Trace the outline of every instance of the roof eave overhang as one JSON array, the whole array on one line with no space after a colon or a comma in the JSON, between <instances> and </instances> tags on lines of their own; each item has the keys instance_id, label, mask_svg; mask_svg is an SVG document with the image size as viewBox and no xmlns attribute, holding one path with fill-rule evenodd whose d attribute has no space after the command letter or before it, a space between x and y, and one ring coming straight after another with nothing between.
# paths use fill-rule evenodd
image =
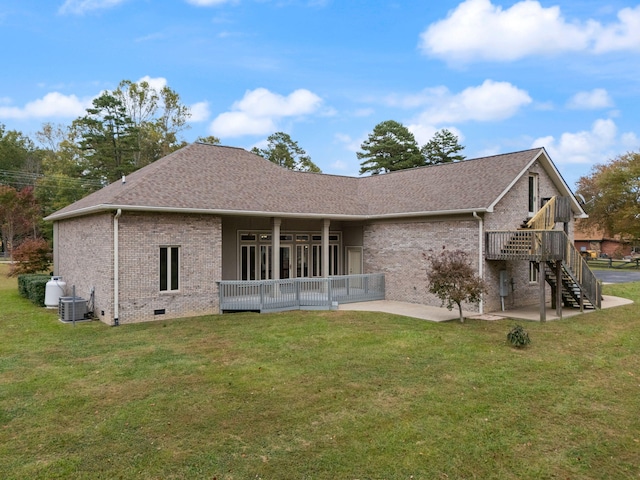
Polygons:
<instances>
[{"instance_id":1,"label":"roof eave overhang","mask_svg":"<svg viewBox=\"0 0 640 480\"><path fill-rule=\"evenodd\" d=\"M379 214L342 214L298 212L282 212L239 210L211 209L171 207L143 206L102 204L67 212L55 213L46 217L45 221L56 221L120 210L132 212L164 213L196 214L226 216L250 216L307 219L326 219L352 221L378 220L401 218L444 216L492 212L494 209L484 207L467 209L432 211L402 212Z\"/></svg>"}]
</instances>

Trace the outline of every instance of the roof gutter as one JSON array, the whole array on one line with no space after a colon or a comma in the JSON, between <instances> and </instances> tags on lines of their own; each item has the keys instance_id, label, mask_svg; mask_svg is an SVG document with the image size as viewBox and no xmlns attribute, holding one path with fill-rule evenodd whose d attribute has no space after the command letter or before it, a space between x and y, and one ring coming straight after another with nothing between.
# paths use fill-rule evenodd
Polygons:
<instances>
[{"instance_id":1,"label":"roof gutter","mask_svg":"<svg viewBox=\"0 0 640 480\"><path fill-rule=\"evenodd\" d=\"M252 211L216 209L180 208L165 207L101 204L65 213L55 213L45 218L46 221L55 221L104 212L115 211L173 213L190 214L247 216L256 216L290 218L324 219L357 221L358 220L374 220L431 216L439 216L469 214L476 212L491 212L493 208L478 208L454 210L428 211L406 212L391 213L367 215L347 214L310 213L294 212Z\"/></svg>"}]
</instances>

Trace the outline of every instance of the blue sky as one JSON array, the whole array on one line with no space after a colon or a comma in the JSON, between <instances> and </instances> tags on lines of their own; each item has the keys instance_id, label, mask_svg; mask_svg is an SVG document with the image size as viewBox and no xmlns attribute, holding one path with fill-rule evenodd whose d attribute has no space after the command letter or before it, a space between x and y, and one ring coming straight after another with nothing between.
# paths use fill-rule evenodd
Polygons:
<instances>
[{"instance_id":1,"label":"blue sky","mask_svg":"<svg viewBox=\"0 0 640 480\"><path fill-rule=\"evenodd\" d=\"M544 146L571 188L578 178L590 172L591 166L640 147L640 3L629 1L533 1L467 0L463 1L259 0L0 0L0 41L3 47L0 87L0 123L31 136L46 122L69 124L105 89L115 89L120 81L148 79L153 85L169 85L191 109L190 128L182 134L188 142L213 133L225 144L247 148L263 145L267 136L279 130L289 133L325 173L357 175L360 165L355 153L377 123L391 118L408 126L422 146L438 129L447 128L458 134L469 158Z\"/></svg>"}]
</instances>

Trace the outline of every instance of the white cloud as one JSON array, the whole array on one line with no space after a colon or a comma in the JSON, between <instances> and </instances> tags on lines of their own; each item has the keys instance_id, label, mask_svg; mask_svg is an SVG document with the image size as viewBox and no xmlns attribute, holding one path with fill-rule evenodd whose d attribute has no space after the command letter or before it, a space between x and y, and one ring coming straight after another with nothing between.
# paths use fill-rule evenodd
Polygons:
<instances>
[{"instance_id":1,"label":"white cloud","mask_svg":"<svg viewBox=\"0 0 640 480\"><path fill-rule=\"evenodd\" d=\"M263 117L252 117L244 112L226 112L217 116L211 124L209 129L212 134L221 137L233 137L247 135L260 135L270 133L276 131L276 125L272 119Z\"/></svg>"},{"instance_id":2,"label":"white cloud","mask_svg":"<svg viewBox=\"0 0 640 480\"><path fill-rule=\"evenodd\" d=\"M63 5L59 8L58 12L61 14L72 14L81 15L93 10L105 9L114 7L122 3L127 0L66 0Z\"/></svg>"},{"instance_id":3,"label":"white cloud","mask_svg":"<svg viewBox=\"0 0 640 480\"><path fill-rule=\"evenodd\" d=\"M568 103L568 107L573 109L588 110L607 108L613 106L613 102L607 91L604 89L598 88L593 90L584 92L579 92L570 99Z\"/></svg>"},{"instance_id":4,"label":"white cloud","mask_svg":"<svg viewBox=\"0 0 640 480\"><path fill-rule=\"evenodd\" d=\"M347 150L353 152L357 152L361 150L361 146L363 142L367 139L367 134L358 139L353 139L350 135L341 133L336 133L338 134L333 135L337 142L342 143Z\"/></svg>"},{"instance_id":5,"label":"white cloud","mask_svg":"<svg viewBox=\"0 0 640 480\"><path fill-rule=\"evenodd\" d=\"M196 6L203 7L216 6L231 2L233 0L185 0L190 4Z\"/></svg>"},{"instance_id":6,"label":"white cloud","mask_svg":"<svg viewBox=\"0 0 640 480\"><path fill-rule=\"evenodd\" d=\"M407 125L407 129L413 134L416 140L419 145L423 145L427 143L434 135L439 129L435 126L431 124L423 124L416 123Z\"/></svg>"},{"instance_id":7,"label":"white cloud","mask_svg":"<svg viewBox=\"0 0 640 480\"><path fill-rule=\"evenodd\" d=\"M619 23L605 26L599 34L595 41L594 51L597 53L603 53L611 51L628 50L640 51L640 4L635 9L629 8L622 9L618 14Z\"/></svg>"},{"instance_id":8,"label":"white cloud","mask_svg":"<svg viewBox=\"0 0 640 480\"><path fill-rule=\"evenodd\" d=\"M192 122L202 122L208 120L210 115L209 105L206 101L204 102L199 102L194 104L189 107L191 115L190 120Z\"/></svg>"},{"instance_id":9,"label":"white cloud","mask_svg":"<svg viewBox=\"0 0 640 480\"><path fill-rule=\"evenodd\" d=\"M523 0L505 9L486 0L465 0L444 19L431 24L420 36L419 46L424 53L453 62L465 62L486 60L495 61L510 61L533 55L550 55L568 52L583 52L600 53L618 50L640 50L640 7L623 9L618 14L618 22L604 25L592 19L583 22L565 20L558 6L544 7L536 0Z\"/></svg>"},{"instance_id":10,"label":"white cloud","mask_svg":"<svg viewBox=\"0 0 640 480\"><path fill-rule=\"evenodd\" d=\"M418 144L423 145L429 142L438 131L445 128L455 135L460 143L464 140L464 136L460 130L452 126L437 127L433 125L423 124L411 124L406 127L413 134Z\"/></svg>"},{"instance_id":11,"label":"white cloud","mask_svg":"<svg viewBox=\"0 0 640 480\"><path fill-rule=\"evenodd\" d=\"M150 87L158 92L167 86L167 80L163 77L159 77L153 78L147 75L139 79L136 83L146 82Z\"/></svg>"},{"instance_id":12,"label":"white cloud","mask_svg":"<svg viewBox=\"0 0 640 480\"><path fill-rule=\"evenodd\" d=\"M629 151L637 151L640 147L640 140L636 134L632 132L628 132L621 135L621 143L624 148Z\"/></svg>"},{"instance_id":13,"label":"white cloud","mask_svg":"<svg viewBox=\"0 0 640 480\"><path fill-rule=\"evenodd\" d=\"M24 107L6 106L0 106L0 118L23 119L60 117L61 118L73 118L86 114L85 109L91 105L91 99L80 99L74 95L64 95L58 92L52 92L47 94L42 98L27 103Z\"/></svg>"},{"instance_id":14,"label":"white cloud","mask_svg":"<svg viewBox=\"0 0 640 480\"><path fill-rule=\"evenodd\" d=\"M593 123L591 130L573 133L567 132L562 134L558 140L552 136L538 138L532 144L532 148L545 147L554 161L559 164L595 164L612 155L611 150L617 146L619 142L630 139L629 134L624 135L618 140L616 124L610 119L599 119Z\"/></svg>"},{"instance_id":15,"label":"white cloud","mask_svg":"<svg viewBox=\"0 0 640 480\"><path fill-rule=\"evenodd\" d=\"M322 102L320 97L305 89L299 89L286 96L275 94L264 88L258 88L258 89L246 92L244 97L239 101L234 103L233 109L245 112L255 116L276 116L281 117L302 115L310 113L316 110Z\"/></svg>"},{"instance_id":16,"label":"white cloud","mask_svg":"<svg viewBox=\"0 0 640 480\"><path fill-rule=\"evenodd\" d=\"M496 82L492 80L485 80L481 85L467 88L459 93L453 94L445 87L426 90L421 102L429 108L419 115L417 124L438 125L444 123L450 123L470 121L496 121L503 120L512 116L521 108L531 103L532 99L526 91L522 90L507 82Z\"/></svg>"},{"instance_id":17,"label":"white cloud","mask_svg":"<svg viewBox=\"0 0 640 480\"><path fill-rule=\"evenodd\" d=\"M264 88L259 88L252 91L247 91L242 99L232 104L232 111L220 114L210 125L210 133L222 137L228 137L248 135L270 134L277 130L277 121L286 117L297 117L315 113L320 107L323 99L306 89L299 89L286 96L279 95Z\"/></svg>"}]
</instances>

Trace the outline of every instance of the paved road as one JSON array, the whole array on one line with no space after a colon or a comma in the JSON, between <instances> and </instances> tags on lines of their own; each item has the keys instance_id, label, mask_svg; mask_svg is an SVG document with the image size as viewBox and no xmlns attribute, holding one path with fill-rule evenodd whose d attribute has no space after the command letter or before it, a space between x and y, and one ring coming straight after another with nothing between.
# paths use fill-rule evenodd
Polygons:
<instances>
[{"instance_id":1,"label":"paved road","mask_svg":"<svg viewBox=\"0 0 640 480\"><path fill-rule=\"evenodd\" d=\"M595 270L593 271L597 278L601 280L605 283L618 283L633 282L640 281L640 271L614 270Z\"/></svg>"}]
</instances>

